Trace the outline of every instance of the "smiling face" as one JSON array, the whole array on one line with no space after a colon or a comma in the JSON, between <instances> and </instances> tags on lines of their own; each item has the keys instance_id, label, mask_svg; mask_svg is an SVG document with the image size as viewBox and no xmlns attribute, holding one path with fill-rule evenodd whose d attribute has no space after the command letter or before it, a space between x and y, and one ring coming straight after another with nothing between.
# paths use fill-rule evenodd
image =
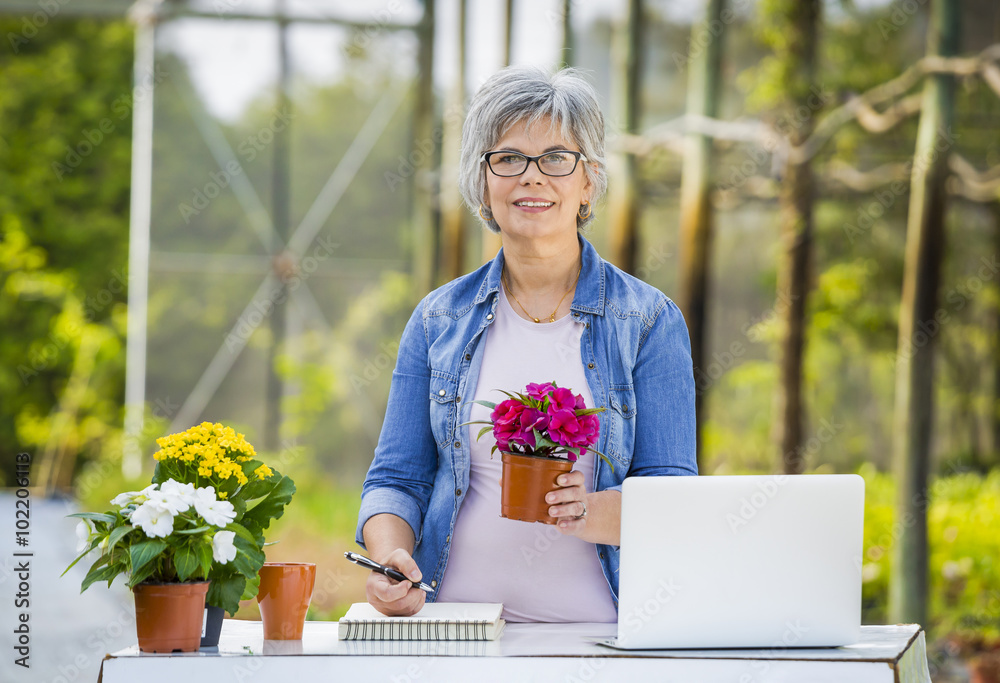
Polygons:
<instances>
[{"instance_id":1,"label":"smiling face","mask_svg":"<svg viewBox=\"0 0 1000 683\"><path fill-rule=\"evenodd\" d=\"M499 177L486 168L486 196L484 202L491 210L504 238L527 239L575 236L577 228L577 215L582 204L590 199L591 187L581 160L571 175L558 177L542 174L535 162L530 162L523 174L513 177ZM557 126L550 128L550 119L545 116L528 129L523 120L512 126L490 151L513 151L532 157L556 150L579 151L579 147L561 136Z\"/></svg>"}]
</instances>

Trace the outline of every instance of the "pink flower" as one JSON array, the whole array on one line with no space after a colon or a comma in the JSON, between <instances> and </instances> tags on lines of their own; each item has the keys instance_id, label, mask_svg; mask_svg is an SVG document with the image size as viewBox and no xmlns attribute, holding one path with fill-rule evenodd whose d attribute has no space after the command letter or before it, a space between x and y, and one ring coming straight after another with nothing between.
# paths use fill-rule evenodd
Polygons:
<instances>
[{"instance_id":1,"label":"pink flower","mask_svg":"<svg viewBox=\"0 0 1000 683\"><path fill-rule=\"evenodd\" d=\"M548 415L533 408L526 408L522 414L520 419L521 425L521 430L517 436L517 441L530 447L535 448L537 442L533 431L543 432L548 428L550 420Z\"/></svg>"},{"instance_id":2,"label":"pink flower","mask_svg":"<svg viewBox=\"0 0 1000 683\"><path fill-rule=\"evenodd\" d=\"M541 384L529 383L525 390L525 394L530 398L541 401L556 389L552 382Z\"/></svg>"},{"instance_id":3,"label":"pink flower","mask_svg":"<svg viewBox=\"0 0 1000 683\"><path fill-rule=\"evenodd\" d=\"M560 410L573 410L577 407L576 405L578 397L574 395L570 389L560 387L554 389L550 396L550 402L549 413L551 414ZM582 402L582 395L580 399Z\"/></svg>"},{"instance_id":4,"label":"pink flower","mask_svg":"<svg viewBox=\"0 0 1000 683\"><path fill-rule=\"evenodd\" d=\"M514 439L517 444L521 432L521 415L527 408L516 399L508 399L496 405L490 418L493 423L493 433L500 450L508 450L510 440Z\"/></svg>"}]
</instances>

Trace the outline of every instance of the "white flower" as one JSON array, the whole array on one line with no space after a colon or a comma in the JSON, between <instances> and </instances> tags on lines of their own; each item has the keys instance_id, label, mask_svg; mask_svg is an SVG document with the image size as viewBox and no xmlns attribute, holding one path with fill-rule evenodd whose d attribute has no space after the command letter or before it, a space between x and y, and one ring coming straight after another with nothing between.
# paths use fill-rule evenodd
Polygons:
<instances>
[{"instance_id":1,"label":"white flower","mask_svg":"<svg viewBox=\"0 0 1000 683\"><path fill-rule=\"evenodd\" d=\"M233 543L235 532L229 531L219 531L213 536L212 543L214 560L222 564L226 564L236 557L237 550Z\"/></svg>"},{"instance_id":2,"label":"white flower","mask_svg":"<svg viewBox=\"0 0 1000 683\"><path fill-rule=\"evenodd\" d=\"M173 480L169 480L161 485L159 491L154 491L149 494L147 503L152 503L174 515L188 510L194 501L194 487L190 484L181 484Z\"/></svg>"},{"instance_id":3,"label":"white flower","mask_svg":"<svg viewBox=\"0 0 1000 683\"><path fill-rule=\"evenodd\" d=\"M216 498L214 487L209 486L197 489L194 493L194 505L197 512L209 524L220 527L224 527L235 519L235 509L232 503L225 501L221 501Z\"/></svg>"},{"instance_id":4,"label":"white flower","mask_svg":"<svg viewBox=\"0 0 1000 683\"><path fill-rule=\"evenodd\" d=\"M109 502L120 507L124 507L132 503L136 503L140 504L145 502L151 493L155 492L157 486L153 484L138 492L133 491L121 493Z\"/></svg>"},{"instance_id":5,"label":"white flower","mask_svg":"<svg viewBox=\"0 0 1000 683\"><path fill-rule=\"evenodd\" d=\"M149 538L169 536L173 532L174 516L170 511L156 504L152 501L148 501L137 508L131 515L131 522L133 526L138 526Z\"/></svg>"},{"instance_id":6,"label":"white flower","mask_svg":"<svg viewBox=\"0 0 1000 683\"><path fill-rule=\"evenodd\" d=\"M77 549L77 553L81 552L89 546L92 536L95 531L89 520L81 520L76 527L76 535L78 540Z\"/></svg>"}]
</instances>

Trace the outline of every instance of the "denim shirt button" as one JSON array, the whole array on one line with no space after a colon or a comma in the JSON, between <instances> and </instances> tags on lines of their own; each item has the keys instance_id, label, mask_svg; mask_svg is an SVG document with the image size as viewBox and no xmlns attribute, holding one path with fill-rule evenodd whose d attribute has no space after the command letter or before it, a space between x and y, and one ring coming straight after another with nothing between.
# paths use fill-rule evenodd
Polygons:
<instances>
[{"instance_id":1,"label":"denim shirt button","mask_svg":"<svg viewBox=\"0 0 1000 683\"><path fill-rule=\"evenodd\" d=\"M446 543L450 543L450 539L451 539L450 535L448 535L445 540L446 540Z\"/></svg>"},{"instance_id":2,"label":"denim shirt button","mask_svg":"<svg viewBox=\"0 0 1000 683\"><path fill-rule=\"evenodd\" d=\"M587 366L591 370L595 368L595 364L593 362L589 362Z\"/></svg>"},{"instance_id":3,"label":"denim shirt button","mask_svg":"<svg viewBox=\"0 0 1000 683\"><path fill-rule=\"evenodd\" d=\"M486 319L487 320L492 320L494 316L491 312L490 314L487 314Z\"/></svg>"},{"instance_id":4,"label":"denim shirt button","mask_svg":"<svg viewBox=\"0 0 1000 683\"><path fill-rule=\"evenodd\" d=\"M470 361L471 359L471 354L465 354L465 359L466 361Z\"/></svg>"},{"instance_id":5,"label":"denim shirt button","mask_svg":"<svg viewBox=\"0 0 1000 683\"><path fill-rule=\"evenodd\" d=\"M459 441L455 441L453 445L457 448L461 447L461 442Z\"/></svg>"},{"instance_id":6,"label":"denim shirt button","mask_svg":"<svg viewBox=\"0 0 1000 683\"><path fill-rule=\"evenodd\" d=\"M462 492L461 488L457 488L455 492L456 496L460 496Z\"/></svg>"},{"instance_id":7,"label":"denim shirt button","mask_svg":"<svg viewBox=\"0 0 1000 683\"><path fill-rule=\"evenodd\" d=\"M438 393L439 393L439 396L443 397L446 395L446 391L445 389L441 389Z\"/></svg>"},{"instance_id":8,"label":"denim shirt button","mask_svg":"<svg viewBox=\"0 0 1000 683\"><path fill-rule=\"evenodd\" d=\"M436 588L437 586L437 582L436 580L432 580L431 582L431 586L432 588Z\"/></svg>"}]
</instances>

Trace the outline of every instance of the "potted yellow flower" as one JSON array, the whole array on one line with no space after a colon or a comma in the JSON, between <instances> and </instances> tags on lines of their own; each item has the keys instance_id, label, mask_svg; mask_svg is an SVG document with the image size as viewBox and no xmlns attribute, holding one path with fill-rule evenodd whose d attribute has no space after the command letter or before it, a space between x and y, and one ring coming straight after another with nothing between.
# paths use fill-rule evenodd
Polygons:
<instances>
[{"instance_id":1,"label":"potted yellow flower","mask_svg":"<svg viewBox=\"0 0 1000 683\"><path fill-rule=\"evenodd\" d=\"M218 423L204 422L185 431L156 439L160 449L154 456L157 461L153 482L160 483L169 479L211 489L219 498L232 504L235 515L233 524L249 532L246 536L237 536L234 541L236 552L254 567L251 579L234 564L214 561L208 574L210 584L206 600L211 628L207 628L203 646L217 644L223 610L234 616L241 600L256 597L259 581L258 573L264 561L265 531L273 519L280 518L296 489L293 481L260 461L253 446L231 427Z\"/></svg>"}]
</instances>

